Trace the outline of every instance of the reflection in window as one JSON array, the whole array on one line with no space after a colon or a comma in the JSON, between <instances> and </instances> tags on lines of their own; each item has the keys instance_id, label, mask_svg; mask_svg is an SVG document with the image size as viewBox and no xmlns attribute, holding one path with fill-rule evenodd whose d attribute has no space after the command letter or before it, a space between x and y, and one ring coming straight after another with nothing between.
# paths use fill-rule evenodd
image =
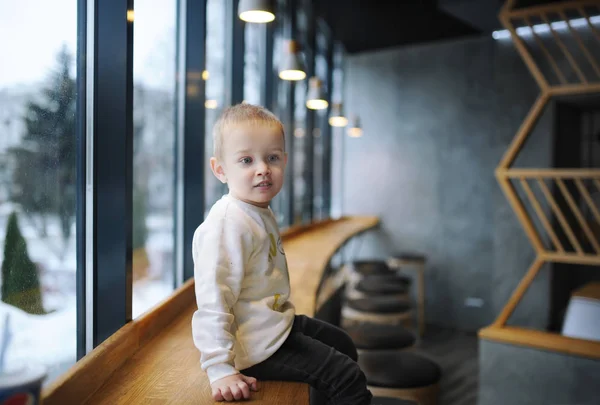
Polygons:
<instances>
[{"instance_id":1,"label":"reflection in window","mask_svg":"<svg viewBox=\"0 0 600 405\"><path fill-rule=\"evenodd\" d=\"M133 291L132 316L136 317L158 303L172 292L174 284L174 188L175 172L174 168L175 148L175 98L176 0L137 0L135 4L134 45L134 106L133 209Z\"/></svg>"},{"instance_id":2,"label":"reflection in window","mask_svg":"<svg viewBox=\"0 0 600 405\"><path fill-rule=\"evenodd\" d=\"M328 119L327 115L328 109L324 109L315 111L315 123L313 131L314 153L313 178L313 195L314 219L319 220L329 215L324 212L324 198L325 194L324 173L324 166L325 162L324 151L324 144L325 136L328 136ZM316 74L322 81L322 86L326 92L331 83L327 83L328 77L328 64L325 56L327 52L327 37L319 30L317 33L317 53L315 59L315 70Z\"/></svg>"},{"instance_id":3,"label":"reflection in window","mask_svg":"<svg viewBox=\"0 0 600 405\"><path fill-rule=\"evenodd\" d=\"M59 0L51 2L0 0L0 74L0 330L4 332L6 319L11 336L4 364L9 370L29 364L42 364L50 372L45 383L52 381L76 361L76 310L77 306L76 287L76 136L75 132L76 92L76 74L77 2L73 0Z\"/></svg>"},{"instance_id":4,"label":"reflection in window","mask_svg":"<svg viewBox=\"0 0 600 405\"><path fill-rule=\"evenodd\" d=\"M265 83L261 83L261 65L260 61L264 54L265 49L264 36L265 24L249 23L245 23L245 30L244 81L244 99L247 103L261 105L260 95L261 87Z\"/></svg>"},{"instance_id":5,"label":"reflection in window","mask_svg":"<svg viewBox=\"0 0 600 405\"><path fill-rule=\"evenodd\" d=\"M345 136L345 128L339 127L331 127L332 145L331 192L331 217L336 218L341 216L343 212L343 195L344 191L343 186L343 153ZM332 103L341 103L343 107L344 112L347 116L349 112L346 105L344 105L344 94L343 90L344 76L344 50L341 44L335 43L333 51L333 72L332 95Z\"/></svg>"},{"instance_id":6,"label":"reflection in window","mask_svg":"<svg viewBox=\"0 0 600 405\"><path fill-rule=\"evenodd\" d=\"M221 183L213 174L209 165L210 159L213 155L213 145L212 132L214 124L225 106L225 96L226 92L225 83L226 61L226 47L230 45L226 44L226 12L227 2L220 0L207 0L206 65L206 71L204 75L206 88L205 145L205 216L213 205L227 190L226 186Z\"/></svg>"},{"instance_id":7,"label":"reflection in window","mask_svg":"<svg viewBox=\"0 0 600 405\"><path fill-rule=\"evenodd\" d=\"M271 24L274 24L273 52L273 64L272 68L273 88L273 104L272 111L282 122L284 126L286 139L286 150L288 153L288 162L291 162L290 137L290 132L291 124L286 117L287 93L290 88L289 82L283 81L278 77L279 65L283 51L284 41L283 31L285 22L290 18L286 13L285 0L278 0L276 4L276 12L279 17ZM286 169L286 178L282 189L279 194L275 197L271 203L271 207L276 217L280 227L285 228L289 223L288 212L290 188L288 183L290 178L288 174L291 169L289 164Z\"/></svg>"},{"instance_id":8,"label":"reflection in window","mask_svg":"<svg viewBox=\"0 0 600 405\"><path fill-rule=\"evenodd\" d=\"M295 90L293 110L294 118L294 127L293 131L294 141L293 149L294 157L293 168L291 167L294 186L294 201L293 224L300 224L308 217L306 208L309 207L309 189L312 185L306 182L307 161L306 148L307 136L310 136L310 129L306 128L307 118L306 96L308 89L308 77L304 80L295 82ZM312 49L308 47L309 37L308 16L311 6L308 1L303 0L298 3L299 8L296 13L297 25L297 37L300 47L300 52L303 56L306 68L310 66L312 62Z\"/></svg>"},{"instance_id":9,"label":"reflection in window","mask_svg":"<svg viewBox=\"0 0 600 405\"><path fill-rule=\"evenodd\" d=\"M294 158L294 167L288 169L293 170L294 192L294 224L302 223L303 219L304 209L307 205L306 196L308 195L306 188L311 186L305 182L304 174L306 162L306 154L305 145L307 133L306 132L306 114L307 110L305 104L307 89L307 80L296 82L294 113L294 128L293 132L294 138L294 144L293 148Z\"/></svg>"}]
</instances>

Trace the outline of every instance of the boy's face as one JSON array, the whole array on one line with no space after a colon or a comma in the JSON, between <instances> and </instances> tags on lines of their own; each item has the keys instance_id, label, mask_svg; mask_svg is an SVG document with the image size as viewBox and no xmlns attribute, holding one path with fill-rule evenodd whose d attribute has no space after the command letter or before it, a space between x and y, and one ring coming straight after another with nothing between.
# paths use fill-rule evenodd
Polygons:
<instances>
[{"instance_id":1,"label":"boy's face","mask_svg":"<svg viewBox=\"0 0 600 405\"><path fill-rule=\"evenodd\" d=\"M223 182L228 184L229 190L233 197L256 206L266 208L282 187L284 179L284 172L288 157L284 151L284 141L283 136L275 127L255 125L238 125L222 137L222 155L220 159L211 158L211 167L216 177Z\"/></svg>"}]
</instances>

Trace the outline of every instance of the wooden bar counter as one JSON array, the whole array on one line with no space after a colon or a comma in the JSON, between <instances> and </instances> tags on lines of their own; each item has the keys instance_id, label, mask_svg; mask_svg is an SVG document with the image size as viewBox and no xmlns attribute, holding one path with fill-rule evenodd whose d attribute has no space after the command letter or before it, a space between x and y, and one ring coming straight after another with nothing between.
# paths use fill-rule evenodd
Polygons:
<instances>
[{"instance_id":1,"label":"wooden bar counter","mask_svg":"<svg viewBox=\"0 0 600 405\"><path fill-rule=\"evenodd\" d=\"M191 318L195 308L194 283L190 279L169 298L154 309L126 325L78 362L66 373L45 389L43 393L43 405L98 404L122 405L141 404L206 405L215 403L211 398L209 382L199 363L199 353L193 344L191 330ZM346 217L338 220L329 220L303 227L292 228L282 233L283 244L288 262L292 290L291 299L299 314L314 315L316 293L326 266L336 250L352 237L378 225L378 217ZM243 403L266 404L308 405L308 385L299 383L259 381L259 392L252 393L252 399Z\"/></svg>"}]
</instances>

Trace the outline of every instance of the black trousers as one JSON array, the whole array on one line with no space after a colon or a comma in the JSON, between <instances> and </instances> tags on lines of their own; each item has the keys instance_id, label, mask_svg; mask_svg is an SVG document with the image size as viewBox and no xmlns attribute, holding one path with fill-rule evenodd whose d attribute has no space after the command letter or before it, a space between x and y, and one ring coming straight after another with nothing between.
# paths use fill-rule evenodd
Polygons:
<instances>
[{"instance_id":1,"label":"black trousers","mask_svg":"<svg viewBox=\"0 0 600 405\"><path fill-rule=\"evenodd\" d=\"M330 324L302 315L297 315L290 334L279 350L266 360L245 370L240 370L244 374L262 380L290 381L307 383L311 386L310 399L311 405L366 405L371 403L372 393L366 388L366 377L356 362L357 358L356 349L351 339L345 331Z\"/></svg>"}]
</instances>

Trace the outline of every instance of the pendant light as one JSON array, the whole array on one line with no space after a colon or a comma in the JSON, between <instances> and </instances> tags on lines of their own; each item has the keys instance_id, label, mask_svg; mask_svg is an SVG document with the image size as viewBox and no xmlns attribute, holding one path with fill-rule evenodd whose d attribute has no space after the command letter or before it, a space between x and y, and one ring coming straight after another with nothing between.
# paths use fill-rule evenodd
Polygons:
<instances>
[{"instance_id":1,"label":"pendant light","mask_svg":"<svg viewBox=\"0 0 600 405\"><path fill-rule=\"evenodd\" d=\"M348 130L348 136L355 138L361 137L363 132L360 123L360 119L358 116L354 115L352 118L352 123L349 129Z\"/></svg>"},{"instance_id":2,"label":"pendant light","mask_svg":"<svg viewBox=\"0 0 600 405\"><path fill-rule=\"evenodd\" d=\"M275 17L273 10L272 2L269 0L239 0L238 11L238 15L241 20L251 23L267 23L273 21Z\"/></svg>"},{"instance_id":3,"label":"pendant light","mask_svg":"<svg viewBox=\"0 0 600 405\"><path fill-rule=\"evenodd\" d=\"M343 114L342 103L333 103L331 111L329 118L329 124L334 127L344 127L348 125L348 120Z\"/></svg>"},{"instance_id":4,"label":"pendant light","mask_svg":"<svg viewBox=\"0 0 600 405\"><path fill-rule=\"evenodd\" d=\"M289 40L284 44L284 51L279 70L279 76L282 80L293 81L297 81L305 79L306 75L299 56L297 41Z\"/></svg>"},{"instance_id":5,"label":"pendant light","mask_svg":"<svg viewBox=\"0 0 600 405\"><path fill-rule=\"evenodd\" d=\"M320 110L324 109L328 107L328 103L325 99L324 93L321 80L317 76L309 78L309 87L308 91L306 104L307 108L315 110Z\"/></svg>"},{"instance_id":6,"label":"pendant light","mask_svg":"<svg viewBox=\"0 0 600 405\"><path fill-rule=\"evenodd\" d=\"M218 103L217 100L213 99L208 99L206 100L205 101L205 108L208 109L215 109L218 107Z\"/></svg>"}]
</instances>

